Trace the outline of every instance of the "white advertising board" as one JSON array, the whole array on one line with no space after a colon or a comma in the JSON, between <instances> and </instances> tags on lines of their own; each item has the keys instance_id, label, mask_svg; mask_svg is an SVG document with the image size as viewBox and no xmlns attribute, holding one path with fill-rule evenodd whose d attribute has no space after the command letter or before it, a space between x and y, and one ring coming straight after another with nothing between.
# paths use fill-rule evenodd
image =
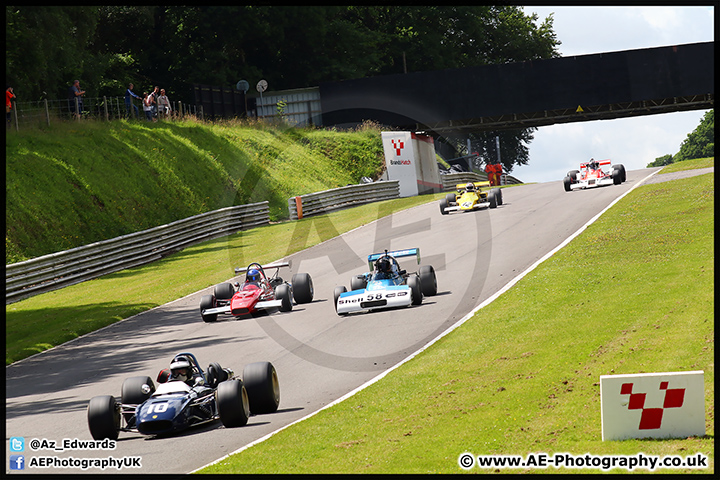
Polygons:
<instances>
[{"instance_id":1,"label":"white advertising board","mask_svg":"<svg viewBox=\"0 0 720 480\"><path fill-rule=\"evenodd\" d=\"M704 384L704 371L699 371L658 373L600 376L602 440L621 440L633 438L682 438L705 435Z\"/></svg>"},{"instance_id":2,"label":"white advertising board","mask_svg":"<svg viewBox=\"0 0 720 480\"><path fill-rule=\"evenodd\" d=\"M434 142L432 137L428 135L417 134L412 132L382 132L382 137L388 180L399 180L400 197L414 196L420 194L438 192L442 191L442 183L435 158Z\"/></svg>"}]
</instances>

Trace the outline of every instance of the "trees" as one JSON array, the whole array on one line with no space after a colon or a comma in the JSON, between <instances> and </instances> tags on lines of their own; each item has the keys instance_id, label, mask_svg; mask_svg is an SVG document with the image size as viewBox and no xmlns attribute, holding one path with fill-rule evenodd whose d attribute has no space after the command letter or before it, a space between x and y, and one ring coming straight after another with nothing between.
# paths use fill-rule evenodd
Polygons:
<instances>
[{"instance_id":1,"label":"trees","mask_svg":"<svg viewBox=\"0 0 720 480\"><path fill-rule=\"evenodd\" d=\"M682 143L679 151L673 158L674 162L697 158L714 157L714 109L706 112L697 128L691 133L687 137Z\"/></svg>"}]
</instances>

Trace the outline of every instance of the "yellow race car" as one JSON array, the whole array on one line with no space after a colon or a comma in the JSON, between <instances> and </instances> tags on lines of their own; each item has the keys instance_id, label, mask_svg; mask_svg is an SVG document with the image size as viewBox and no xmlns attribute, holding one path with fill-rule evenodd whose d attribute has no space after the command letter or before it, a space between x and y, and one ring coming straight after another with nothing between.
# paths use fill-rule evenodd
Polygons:
<instances>
[{"instance_id":1,"label":"yellow race car","mask_svg":"<svg viewBox=\"0 0 720 480\"><path fill-rule=\"evenodd\" d=\"M472 182L461 184L456 184L456 193L448 193L445 198L440 200L440 208L441 214L445 215L454 211L470 211L486 207L493 209L503 204L501 188L494 188L487 191L482 191L481 188L490 186L490 182L485 181L483 182Z\"/></svg>"}]
</instances>

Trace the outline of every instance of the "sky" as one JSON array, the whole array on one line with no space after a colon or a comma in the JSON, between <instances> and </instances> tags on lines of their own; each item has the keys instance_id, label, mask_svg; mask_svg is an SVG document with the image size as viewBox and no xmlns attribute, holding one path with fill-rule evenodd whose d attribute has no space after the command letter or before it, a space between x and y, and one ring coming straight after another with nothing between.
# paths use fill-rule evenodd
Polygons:
<instances>
[{"instance_id":1,"label":"sky","mask_svg":"<svg viewBox=\"0 0 720 480\"><path fill-rule=\"evenodd\" d=\"M529 165L515 167L510 174L526 183L560 181L571 170L578 169L580 163L593 158L600 160L610 159L613 164L623 164L627 170L642 169L657 158L667 154L676 155L684 139L698 126L707 110L648 115L630 118L561 124L538 128L534 133L534 139L529 145ZM714 6L650 6L636 7L614 6L565 6L557 7L531 6L522 8L527 16L537 12L539 24L554 11L553 31L562 44L557 48L563 57L692 43L714 41Z\"/></svg>"}]
</instances>

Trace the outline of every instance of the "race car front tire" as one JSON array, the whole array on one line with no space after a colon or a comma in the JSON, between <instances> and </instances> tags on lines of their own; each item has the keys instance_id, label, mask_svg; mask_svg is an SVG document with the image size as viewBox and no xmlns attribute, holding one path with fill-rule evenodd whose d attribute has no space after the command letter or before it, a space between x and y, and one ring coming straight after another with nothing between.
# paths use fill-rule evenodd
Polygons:
<instances>
[{"instance_id":1,"label":"race car front tire","mask_svg":"<svg viewBox=\"0 0 720 480\"><path fill-rule=\"evenodd\" d=\"M624 165L620 164L615 164L617 165L613 165L612 168L613 170L617 169L621 171L621 182L625 182L626 180L626 171Z\"/></svg>"},{"instance_id":2,"label":"race car front tire","mask_svg":"<svg viewBox=\"0 0 720 480\"><path fill-rule=\"evenodd\" d=\"M228 378L228 372L221 367L218 363L210 363L206 372L206 376L208 381L208 385L212 388L215 388L219 384L227 380Z\"/></svg>"},{"instance_id":3,"label":"race car front tire","mask_svg":"<svg viewBox=\"0 0 720 480\"><path fill-rule=\"evenodd\" d=\"M334 304L336 312L337 314L338 301L341 294L347 292L347 290L345 286L336 286L334 290ZM346 313L338 313L338 315L346 315Z\"/></svg>"},{"instance_id":4,"label":"race car front tire","mask_svg":"<svg viewBox=\"0 0 720 480\"><path fill-rule=\"evenodd\" d=\"M203 314L202 312L207 309L214 308L215 306L215 299L214 295L205 295L201 297L200 305L201 317L204 322L215 322L217 319L217 314Z\"/></svg>"},{"instance_id":5,"label":"race car front tire","mask_svg":"<svg viewBox=\"0 0 720 480\"><path fill-rule=\"evenodd\" d=\"M502 195L502 189L498 188L493 188L495 189L492 189L495 193L497 204L499 206L503 204Z\"/></svg>"},{"instance_id":6,"label":"race car front tire","mask_svg":"<svg viewBox=\"0 0 720 480\"><path fill-rule=\"evenodd\" d=\"M246 365L243 371L243 382L247 391L249 402L249 406L251 414L264 414L276 412L279 406L280 396L279 382L275 368L270 362L257 362Z\"/></svg>"},{"instance_id":7,"label":"race car front tire","mask_svg":"<svg viewBox=\"0 0 720 480\"><path fill-rule=\"evenodd\" d=\"M353 276L350 281L350 291L365 289L367 285L367 283L364 275L356 275L358 276Z\"/></svg>"},{"instance_id":8,"label":"race car front tire","mask_svg":"<svg viewBox=\"0 0 720 480\"><path fill-rule=\"evenodd\" d=\"M446 202L447 202L448 206L452 206L452 205L457 203L457 198L456 194L452 193L448 193L445 198Z\"/></svg>"},{"instance_id":9,"label":"race car front tire","mask_svg":"<svg viewBox=\"0 0 720 480\"><path fill-rule=\"evenodd\" d=\"M314 291L312 280L309 274L305 273L299 273L293 275L291 283L292 285L294 299L299 304L311 303L313 301Z\"/></svg>"},{"instance_id":10,"label":"race car front tire","mask_svg":"<svg viewBox=\"0 0 720 480\"><path fill-rule=\"evenodd\" d=\"M439 203L440 211L442 215L446 215L449 213L444 210L448 207L448 203L446 199L441 199Z\"/></svg>"},{"instance_id":11,"label":"race car front tire","mask_svg":"<svg viewBox=\"0 0 720 480\"><path fill-rule=\"evenodd\" d=\"M285 312L291 311L293 307L290 287L286 284L281 284L275 289L275 293L276 299L283 301L280 307L279 306L280 311Z\"/></svg>"},{"instance_id":12,"label":"race car front tire","mask_svg":"<svg viewBox=\"0 0 720 480\"><path fill-rule=\"evenodd\" d=\"M614 169L612 173L612 178L614 186L615 185L620 185L622 182L622 172L618 169Z\"/></svg>"},{"instance_id":13,"label":"race car front tire","mask_svg":"<svg viewBox=\"0 0 720 480\"><path fill-rule=\"evenodd\" d=\"M419 277L423 295L428 296L432 296L436 295L437 291L437 284L436 275L433 267L429 265L425 266L421 266L419 270Z\"/></svg>"},{"instance_id":14,"label":"race car front tire","mask_svg":"<svg viewBox=\"0 0 720 480\"><path fill-rule=\"evenodd\" d=\"M498 204L496 194L495 192L491 190L487 196L489 204L489 209L493 209L497 208Z\"/></svg>"},{"instance_id":15,"label":"race car front tire","mask_svg":"<svg viewBox=\"0 0 720 480\"><path fill-rule=\"evenodd\" d=\"M123 383L121 390L121 400L123 404L134 404L136 405L142 403L150 397L155 390L154 384L152 380L149 376L135 376L127 378ZM143 385L147 385L150 389L148 393L143 393Z\"/></svg>"},{"instance_id":16,"label":"race car front tire","mask_svg":"<svg viewBox=\"0 0 720 480\"><path fill-rule=\"evenodd\" d=\"M235 292L234 286L230 283L223 283L215 286L214 292L216 299L223 300L228 300L232 298Z\"/></svg>"},{"instance_id":17,"label":"race car front tire","mask_svg":"<svg viewBox=\"0 0 720 480\"><path fill-rule=\"evenodd\" d=\"M411 292L411 305L418 305L422 304L422 296L421 281L417 275L410 275L407 280L407 284L410 288Z\"/></svg>"},{"instance_id":18,"label":"race car front tire","mask_svg":"<svg viewBox=\"0 0 720 480\"><path fill-rule=\"evenodd\" d=\"M573 171L569 171L567 175L570 179L571 183L576 183L577 181L577 174L581 173L578 171L580 170L571 170Z\"/></svg>"},{"instance_id":19,"label":"race car front tire","mask_svg":"<svg viewBox=\"0 0 720 480\"><path fill-rule=\"evenodd\" d=\"M563 181L564 186L564 190L567 192L570 192L571 190L571 186L572 182L570 177L568 176L566 176Z\"/></svg>"},{"instance_id":20,"label":"race car front tire","mask_svg":"<svg viewBox=\"0 0 720 480\"><path fill-rule=\"evenodd\" d=\"M91 398L87 411L89 429L94 440L102 440L106 439L117 440L119 435L120 423L120 411L119 406L115 398L109 395L103 395Z\"/></svg>"},{"instance_id":21,"label":"race car front tire","mask_svg":"<svg viewBox=\"0 0 720 480\"><path fill-rule=\"evenodd\" d=\"M247 424L250 414L249 399L248 394L242 381L235 379L218 384L216 391L216 399L219 417L224 426L228 428L240 427Z\"/></svg>"}]
</instances>

